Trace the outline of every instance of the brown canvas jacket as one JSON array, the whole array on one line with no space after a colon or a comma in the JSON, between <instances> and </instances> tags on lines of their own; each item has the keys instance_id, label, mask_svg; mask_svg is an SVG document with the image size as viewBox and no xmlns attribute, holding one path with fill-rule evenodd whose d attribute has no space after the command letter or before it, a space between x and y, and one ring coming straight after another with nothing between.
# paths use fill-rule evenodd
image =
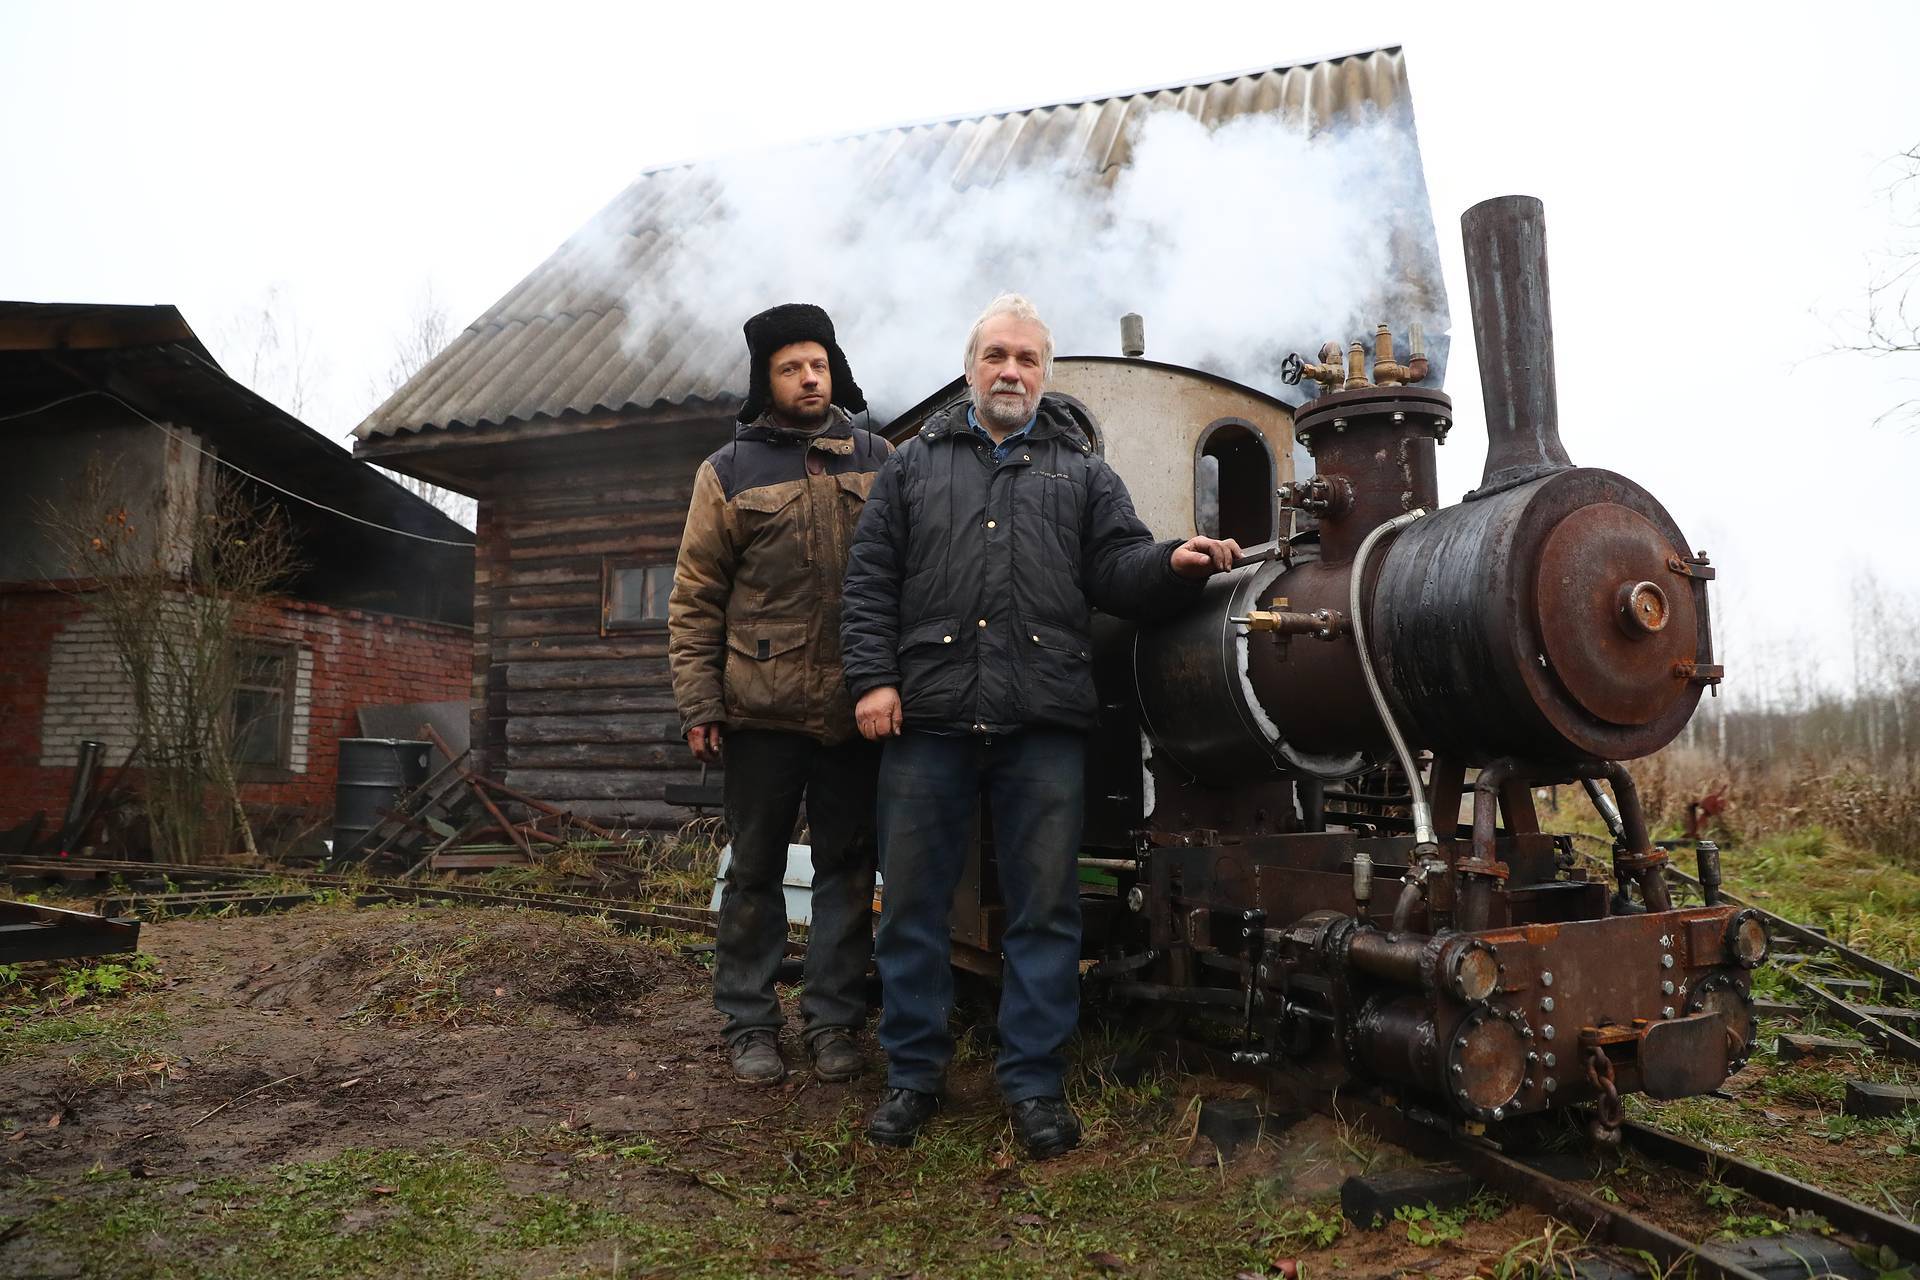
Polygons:
<instances>
[{"instance_id":1,"label":"brown canvas jacket","mask_svg":"<svg viewBox=\"0 0 1920 1280\"><path fill-rule=\"evenodd\" d=\"M832 745L855 733L852 705L842 674L840 651L842 582L852 535L876 475L892 448L883 438L858 428L837 409L831 424L818 435L807 436L774 426L766 416L737 430L734 440L700 464L696 477L669 604L669 663L683 734L697 725L720 722L731 728L775 729L804 733Z\"/></svg>"}]
</instances>

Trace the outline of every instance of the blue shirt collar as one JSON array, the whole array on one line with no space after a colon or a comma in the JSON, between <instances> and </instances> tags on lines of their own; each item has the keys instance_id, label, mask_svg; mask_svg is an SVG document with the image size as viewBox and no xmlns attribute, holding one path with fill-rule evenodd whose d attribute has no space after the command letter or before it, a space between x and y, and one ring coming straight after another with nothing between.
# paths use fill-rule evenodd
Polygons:
<instances>
[{"instance_id":1,"label":"blue shirt collar","mask_svg":"<svg viewBox=\"0 0 1920 1280\"><path fill-rule=\"evenodd\" d=\"M1003 460L1006 455L1022 437L1027 437L1037 421L1037 409L1024 425L996 444L979 422L974 409L970 404L967 409L966 418L969 430L987 440L993 447L996 461Z\"/></svg>"}]
</instances>

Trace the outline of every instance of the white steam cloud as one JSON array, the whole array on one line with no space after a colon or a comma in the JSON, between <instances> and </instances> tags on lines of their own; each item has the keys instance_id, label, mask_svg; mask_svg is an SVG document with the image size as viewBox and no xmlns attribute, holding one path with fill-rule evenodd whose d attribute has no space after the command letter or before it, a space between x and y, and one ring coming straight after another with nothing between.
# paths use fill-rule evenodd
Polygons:
<instances>
[{"instance_id":1,"label":"white steam cloud","mask_svg":"<svg viewBox=\"0 0 1920 1280\"><path fill-rule=\"evenodd\" d=\"M871 144L849 141L728 159L701 166L707 209L695 223L673 228L679 243L662 272L634 280L624 299L636 342L664 320L734 335L745 317L779 302L810 300L827 308L878 421L899 413L959 374L966 331L988 300L1009 289L1031 297L1053 330L1059 354L1118 354L1119 317L1130 310L1145 316L1148 357L1205 369L1280 395L1279 363L1290 350L1314 354L1323 340L1365 338L1384 320L1403 342L1408 321L1424 324L1436 366L1444 360L1447 323L1427 199L1410 120L1392 115L1311 135L1274 115L1242 117L1212 128L1183 112L1168 110L1150 116L1133 132L1130 162L1110 186L1094 181L1082 165L1004 172L990 185L955 189L946 170L879 170Z\"/></svg>"}]
</instances>

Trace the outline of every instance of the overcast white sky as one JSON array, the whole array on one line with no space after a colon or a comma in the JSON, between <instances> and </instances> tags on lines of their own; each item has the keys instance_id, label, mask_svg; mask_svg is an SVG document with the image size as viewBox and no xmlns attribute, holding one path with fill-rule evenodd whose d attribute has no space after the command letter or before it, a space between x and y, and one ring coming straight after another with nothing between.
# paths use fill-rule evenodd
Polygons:
<instances>
[{"instance_id":1,"label":"overcast white sky","mask_svg":"<svg viewBox=\"0 0 1920 1280\"><path fill-rule=\"evenodd\" d=\"M1731 689L1757 667L1776 683L1796 664L1845 684L1852 668L1850 588L1861 573L1918 598L1920 435L1873 419L1920 390L1920 362L1821 355L1848 334L1878 254L1902 242L1887 195L1894 155L1920 142L1912 50L1920 46L1920 4L1222 4L710 5L108 4L0 2L0 298L175 304L236 374L246 361L228 337L274 294L283 322L303 334L317 377L304 414L340 438L379 400L395 344L429 286L458 328L483 311L643 168L670 161L923 119L1089 96L1402 43L1454 310L1453 392L1462 426L1443 451L1443 497L1473 486L1483 452L1457 225L1461 209L1495 193L1532 192L1547 203L1563 432L1575 461L1620 469L1650 486L1722 568L1718 596Z\"/></svg>"}]
</instances>

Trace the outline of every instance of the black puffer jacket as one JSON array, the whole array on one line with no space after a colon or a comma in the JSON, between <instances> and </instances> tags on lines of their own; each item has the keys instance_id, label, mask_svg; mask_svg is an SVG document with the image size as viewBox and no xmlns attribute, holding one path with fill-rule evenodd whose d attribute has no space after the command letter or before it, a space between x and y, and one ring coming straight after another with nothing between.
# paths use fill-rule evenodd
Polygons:
<instances>
[{"instance_id":1,"label":"black puffer jacket","mask_svg":"<svg viewBox=\"0 0 1920 1280\"><path fill-rule=\"evenodd\" d=\"M1089 628L1091 608L1129 618L1173 612L1197 599L1203 583L1176 575L1169 562L1176 541L1157 543L1136 515L1123 482L1091 448L1082 412L1063 398L1044 396L1030 437L996 466L987 443L967 426L965 402L934 417L883 466L857 526L844 583L841 662L855 699L876 688L898 686L909 728L1001 734L1030 725L1091 729L1097 712Z\"/></svg>"}]
</instances>

